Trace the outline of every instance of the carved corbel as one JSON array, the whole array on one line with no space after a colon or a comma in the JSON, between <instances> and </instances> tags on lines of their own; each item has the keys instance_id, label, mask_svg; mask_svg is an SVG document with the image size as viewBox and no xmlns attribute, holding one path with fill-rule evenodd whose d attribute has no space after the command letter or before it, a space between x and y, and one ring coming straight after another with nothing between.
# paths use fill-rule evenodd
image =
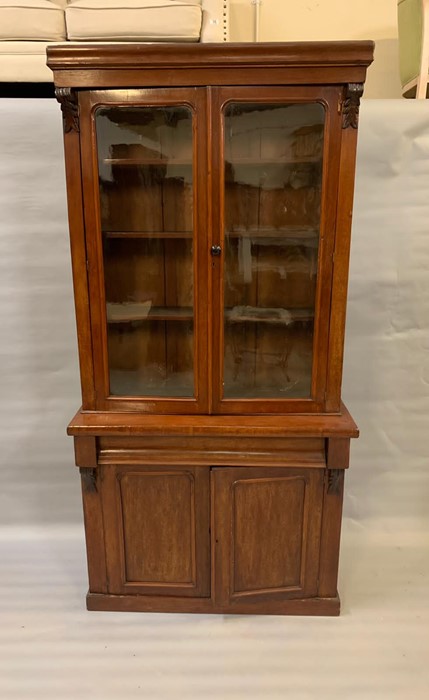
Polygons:
<instances>
[{"instance_id":1,"label":"carved corbel","mask_svg":"<svg viewBox=\"0 0 429 700\"><path fill-rule=\"evenodd\" d=\"M350 127L357 129L358 123L360 100L363 93L363 84L359 83L351 83L347 86L345 98L343 104L343 121L342 125L343 129Z\"/></svg>"},{"instance_id":2,"label":"carved corbel","mask_svg":"<svg viewBox=\"0 0 429 700\"><path fill-rule=\"evenodd\" d=\"M328 469L328 482L327 493L330 495L339 495L340 491L341 483L341 475L344 470L336 469Z\"/></svg>"},{"instance_id":3,"label":"carved corbel","mask_svg":"<svg viewBox=\"0 0 429 700\"><path fill-rule=\"evenodd\" d=\"M97 470L94 468L90 468L82 467L79 470L82 478L82 482L83 490L87 493L97 493Z\"/></svg>"},{"instance_id":4,"label":"carved corbel","mask_svg":"<svg viewBox=\"0 0 429 700\"><path fill-rule=\"evenodd\" d=\"M66 88L56 88L55 91L56 98L60 104L63 117L63 128L65 134L71 131L79 132L79 112L77 94L70 88Z\"/></svg>"}]
</instances>

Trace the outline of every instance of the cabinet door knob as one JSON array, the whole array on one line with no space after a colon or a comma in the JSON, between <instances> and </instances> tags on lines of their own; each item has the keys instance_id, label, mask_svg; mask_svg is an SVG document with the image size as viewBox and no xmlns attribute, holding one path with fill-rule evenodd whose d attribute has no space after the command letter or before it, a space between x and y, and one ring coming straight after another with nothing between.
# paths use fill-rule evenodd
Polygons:
<instances>
[{"instance_id":1,"label":"cabinet door knob","mask_svg":"<svg viewBox=\"0 0 429 700\"><path fill-rule=\"evenodd\" d=\"M221 254L221 246L217 245L212 245L210 251L212 256L220 256Z\"/></svg>"}]
</instances>

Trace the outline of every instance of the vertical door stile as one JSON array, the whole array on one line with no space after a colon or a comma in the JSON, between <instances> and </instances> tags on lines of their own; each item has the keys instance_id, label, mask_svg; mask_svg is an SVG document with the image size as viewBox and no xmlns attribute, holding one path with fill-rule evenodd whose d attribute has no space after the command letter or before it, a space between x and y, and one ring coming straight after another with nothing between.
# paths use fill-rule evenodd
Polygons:
<instances>
[{"instance_id":1,"label":"vertical door stile","mask_svg":"<svg viewBox=\"0 0 429 700\"><path fill-rule=\"evenodd\" d=\"M80 137L81 141L83 196L88 279L92 345L94 361L94 379L96 402L95 408L103 411L106 407L106 397L108 393L108 370L105 351L106 343L106 329L103 314L104 299L103 262L101 247L100 228L98 198L97 146L92 116L92 92L80 92L79 97L80 119Z\"/></svg>"},{"instance_id":2,"label":"vertical door stile","mask_svg":"<svg viewBox=\"0 0 429 700\"><path fill-rule=\"evenodd\" d=\"M223 212L224 208L223 175L222 165L223 157L223 145L221 111L221 90L217 87L209 87L210 130L209 155L211 163L210 169L211 175L211 234L207 254L209 262L210 293L208 310L212 341L210 346L211 368L210 412L218 413L218 397L222 396L223 390L222 379L223 375L222 358L223 339L221 318L223 314L223 302L222 285L224 253L222 249L224 243L222 229ZM214 246L220 247L220 255L212 255L212 250Z\"/></svg>"}]
</instances>

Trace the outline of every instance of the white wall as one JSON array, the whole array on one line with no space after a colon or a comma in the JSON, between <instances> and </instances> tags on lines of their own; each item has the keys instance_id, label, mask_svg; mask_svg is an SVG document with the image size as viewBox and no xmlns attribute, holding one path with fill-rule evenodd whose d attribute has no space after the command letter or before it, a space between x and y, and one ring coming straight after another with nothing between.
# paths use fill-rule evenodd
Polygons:
<instances>
[{"instance_id":1,"label":"white wall","mask_svg":"<svg viewBox=\"0 0 429 700\"><path fill-rule=\"evenodd\" d=\"M359 0L359 2L348 2L344 0L262 0L260 11L260 41L350 40L373 39L376 43L375 61L368 74L365 96L372 98L394 98L401 97L398 62L397 17L397 0ZM231 0L231 41L253 41L253 7L250 0Z\"/></svg>"}]
</instances>

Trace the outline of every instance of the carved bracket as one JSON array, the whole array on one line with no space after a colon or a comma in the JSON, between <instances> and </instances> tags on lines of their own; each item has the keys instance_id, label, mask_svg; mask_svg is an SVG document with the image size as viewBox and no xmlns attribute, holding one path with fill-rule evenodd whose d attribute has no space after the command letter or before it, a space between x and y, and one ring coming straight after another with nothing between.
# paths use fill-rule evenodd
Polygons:
<instances>
[{"instance_id":1,"label":"carved bracket","mask_svg":"<svg viewBox=\"0 0 429 700\"><path fill-rule=\"evenodd\" d=\"M56 98L60 104L63 117L63 125L64 133L67 133L71 131L79 132L79 111L77 97L76 93L70 88L56 88L55 91Z\"/></svg>"},{"instance_id":2,"label":"carved bracket","mask_svg":"<svg viewBox=\"0 0 429 700\"><path fill-rule=\"evenodd\" d=\"M83 490L87 493L97 493L97 470L94 468L90 468L82 467L79 469L82 479Z\"/></svg>"},{"instance_id":3,"label":"carved bracket","mask_svg":"<svg viewBox=\"0 0 429 700\"><path fill-rule=\"evenodd\" d=\"M339 495L340 493L341 479L341 475L344 470L334 469L328 469L328 484L327 493L330 495Z\"/></svg>"},{"instance_id":4,"label":"carved bracket","mask_svg":"<svg viewBox=\"0 0 429 700\"><path fill-rule=\"evenodd\" d=\"M359 83L350 83L347 87L346 95L343 104L343 123L342 125L343 129L350 127L357 129L358 125L358 121L360 101L363 93L363 84Z\"/></svg>"}]
</instances>

